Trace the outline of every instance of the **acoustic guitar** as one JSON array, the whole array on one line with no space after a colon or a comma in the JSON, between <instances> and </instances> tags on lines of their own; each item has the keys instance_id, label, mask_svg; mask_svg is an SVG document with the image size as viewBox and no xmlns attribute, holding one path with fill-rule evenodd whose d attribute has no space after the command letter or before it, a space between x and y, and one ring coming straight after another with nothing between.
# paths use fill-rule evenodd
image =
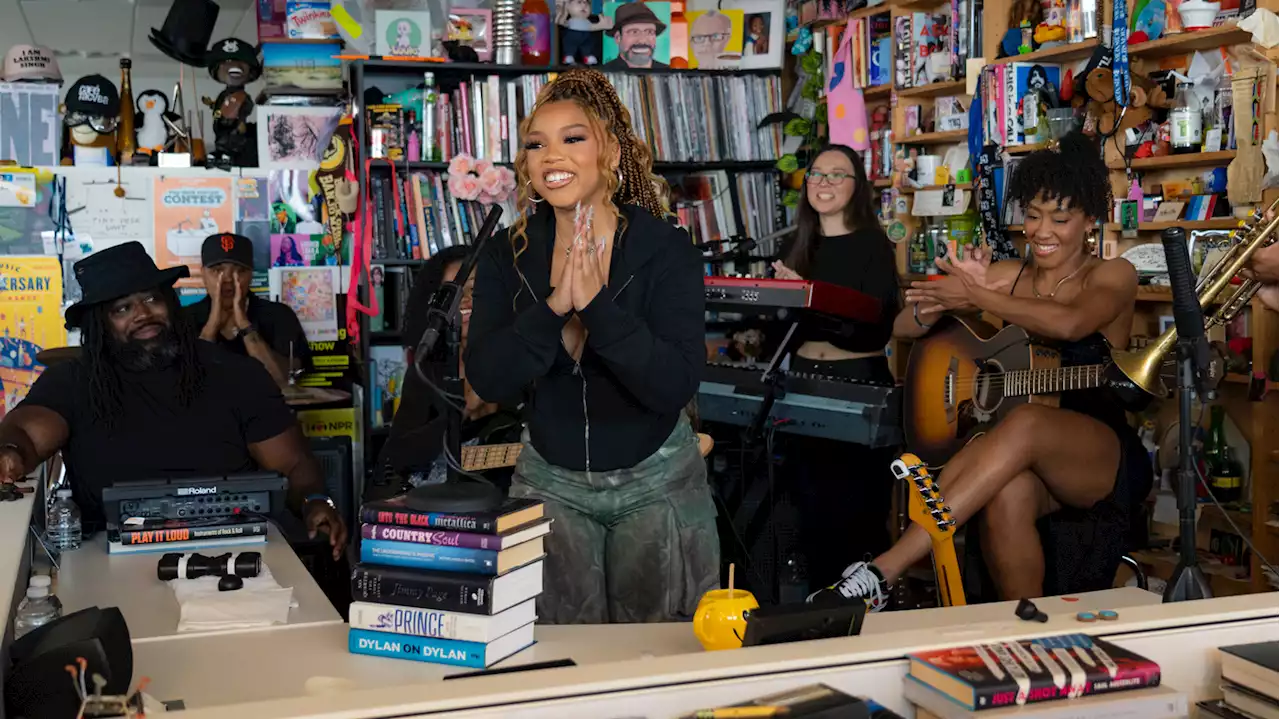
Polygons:
<instances>
[{"instance_id":1,"label":"acoustic guitar","mask_svg":"<svg viewBox=\"0 0 1280 719\"><path fill-rule=\"evenodd\" d=\"M916 455L907 452L891 464L891 470L897 478L908 483L908 515L910 520L929 534L931 542L931 550L941 607L962 606L966 603L954 542L955 522L943 497L927 468Z\"/></svg>"},{"instance_id":2,"label":"acoustic guitar","mask_svg":"<svg viewBox=\"0 0 1280 719\"><path fill-rule=\"evenodd\" d=\"M925 336L914 343L909 356L904 385L904 431L907 446L931 468L939 468L972 439L986 432L1016 406L1032 402L1057 407L1059 392L1102 387L1112 389L1126 407L1138 408L1149 398L1109 363L1062 367L1057 350L1037 344L1022 328L1011 325L997 331L989 324L970 318L945 317Z\"/></svg>"}]
</instances>

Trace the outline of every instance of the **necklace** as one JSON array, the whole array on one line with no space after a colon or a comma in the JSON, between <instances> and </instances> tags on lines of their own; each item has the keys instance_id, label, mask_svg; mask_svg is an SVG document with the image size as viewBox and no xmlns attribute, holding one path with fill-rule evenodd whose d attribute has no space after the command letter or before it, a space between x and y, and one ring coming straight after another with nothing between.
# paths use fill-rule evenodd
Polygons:
<instances>
[{"instance_id":1,"label":"necklace","mask_svg":"<svg viewBox=\"0 0 1280 719\"><path fill-rule=\"evenodd\" d=\"M1052 290L1046 295L1042 295L1036 286L1036 280L1040 275L1040 271L1036 267L1036 273L1032 280L1032 285L1033 295L1037 298L1053 298L1064 283L1076 275L1088 265L1087 257L1080 267L1058 281Z\"/></svg>"}]
</instances>

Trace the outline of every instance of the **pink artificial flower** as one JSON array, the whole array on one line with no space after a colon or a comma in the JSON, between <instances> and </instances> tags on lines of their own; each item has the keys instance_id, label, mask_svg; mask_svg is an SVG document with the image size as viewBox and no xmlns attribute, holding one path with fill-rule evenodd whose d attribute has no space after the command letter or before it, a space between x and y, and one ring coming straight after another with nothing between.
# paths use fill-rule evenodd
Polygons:
<instances>
[{"instance_id":1,"label":"pink artificial flower","mask_svg":"<svg viewBox=\"0 0 1280 719\"><path fill-rule=\"evenodd\" d=\"M493 168L493 163L486 159L478 159L474 164L471 171L478 176L483 177L486 172Z\"/></svg>"},{"instance_id":2,"label":"pink artificial flower","mask_svg":"<svg viewBox=\"0 0 1280 719\"><path fill-rule=\"evenodd\" d=\"M469 155L464 153L457 155L449 162L448 173L452 176L460 176L470 174L473 170L475 160Z\"/></svg>"},{"instance_id":3,"label":"pink artificial flower","mask_svg":"<svg viewBox=\"0 0 1280 719\"><path fill-rule=\"evenodd\" d=\"M500 202L505 189L501 172L496 168L491 165L486 170L479 175L479 183L482 190L485 194Z\"/></svg>"},{"instance_id":4,"label":"pink artificial flower","mask_svg":"<svg viewBox=\"0 0 1280 719\"><path fill-rule=\"evenodd\" d=\"M503 187L509 192L514 191L516 187L516 177L514 172L512 169L505 167L499 167L498 170L502 178Z\"/></svg>"},{"instance_id":5,"label":"pink artificial flower","mask_svg":"<svg viewBox=\"0 0 1280 719\"><path fill-rule=\"evenodd\" d=\"M480 185L477 179L474 175L467 174L463 175L452 175L448 182L449 191L454 197L460 200L474 200L478 198L480 193Z\"/></svg>"}]
</instances>

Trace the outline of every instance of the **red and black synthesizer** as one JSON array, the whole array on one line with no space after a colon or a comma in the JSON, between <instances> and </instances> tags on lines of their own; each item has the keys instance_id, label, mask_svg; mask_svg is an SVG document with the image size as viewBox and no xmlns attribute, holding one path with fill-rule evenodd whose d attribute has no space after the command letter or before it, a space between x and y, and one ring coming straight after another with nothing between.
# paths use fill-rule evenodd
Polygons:
<instances>
[{"instance_id":1,"label":"red and black synthesizer","mask_svg":"<svg viewBox=\"0 0 1280 719\"><path fill-rule=\"evenodd\" d=\"M741 311L745 307L756 307L762 309L806 309L858 322L877 322L881 309L879 300L864 293L835 284L816 281L751 278L717 277L704 277L705 297L708 305L721 306Z\"/></svg>"}]
</instances>

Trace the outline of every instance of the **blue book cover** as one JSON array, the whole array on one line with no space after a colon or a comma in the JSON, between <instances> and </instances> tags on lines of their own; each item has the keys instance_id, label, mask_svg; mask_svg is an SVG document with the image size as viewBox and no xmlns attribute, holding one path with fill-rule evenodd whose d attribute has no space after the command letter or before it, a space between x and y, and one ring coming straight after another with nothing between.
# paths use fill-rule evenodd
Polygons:
<instances>
[{"instance_id":1,"label":"blue book cover","mask_svg":"<svg viewBox=\"0 0 1280 719\"><path fill-rule=\"evenodd\" d=\"M379 540L363 539L361 543L361 561L374 564L440 571L448 571L487 575L497 574L497 551L459 547Z\"/></svg>"},{"instance_id":2,"label":"blue book cover","mask_svg":"<svg viewBox=\"0 0 1280 719\"><path fill-rule=\"evenodd\" d=\"M391 634L352 629L349 632L349 652L359 654L485 669L487 644L481 643Z\"/></svg>"}]
</instances>

